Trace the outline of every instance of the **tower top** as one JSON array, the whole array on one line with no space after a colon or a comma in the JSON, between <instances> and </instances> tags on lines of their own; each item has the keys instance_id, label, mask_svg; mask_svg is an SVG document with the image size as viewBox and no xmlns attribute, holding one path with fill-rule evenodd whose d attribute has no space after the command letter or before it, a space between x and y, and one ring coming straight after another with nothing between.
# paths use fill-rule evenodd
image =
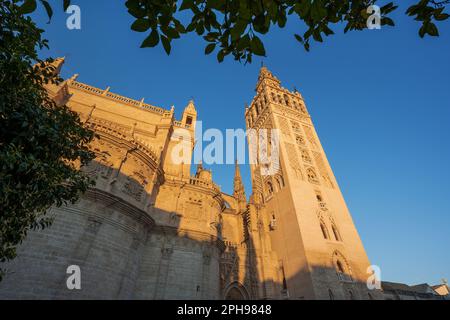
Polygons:
<instances>
[{"instance_id":1,"label":"tower top","mask_svg":"<svg viewBox=\"0 0 450 320\"><path fill-rule=\"evenodd\" d=\"M280 82L278 78L273 75L271 71L265 66L262 66L260 69L256 90L258 91L262 83L279 87L281 82Z\"/></svg>"},{"instance_id":2,"label":"tower top","mask_svg":"<svg viewBox=\"0 0 450 320\"><path fill-rule=\"evenodd\" d=\"M186 113L195 114L196 116L197 112L195 106L194 101L195 100L191 99L186 107L185 106L184 113Z\"/></svg>"}]
</instances>

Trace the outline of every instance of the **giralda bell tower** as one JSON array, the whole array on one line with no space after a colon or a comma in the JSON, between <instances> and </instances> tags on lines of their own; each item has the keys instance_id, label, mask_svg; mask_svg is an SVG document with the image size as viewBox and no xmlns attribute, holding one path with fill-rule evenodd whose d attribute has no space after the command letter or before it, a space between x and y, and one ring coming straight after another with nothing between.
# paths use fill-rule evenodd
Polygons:
<instances>
[{"instance_id":1,"label":"giralda bell tower","mask_svg":"<svg viewBox=\"0 0 450 320\"><path fill-rule=\"evenodd\" d=\"M261 67L256 89L256 95L245 113L247 129L279 129L279 170L274 174L262 175L262 163L251 164L251 172L253 191L251 202L257 210L258 218L270 239L271 247L278 259L278 268L282 279L279 284L282 298L295 299L381 299L380 291L368 289L367 281L371 274L366 270L371 265L321 144L302 97L299 92L292 92L280 86L280 81L265 67Z\"/></svg>"}]
</instances>

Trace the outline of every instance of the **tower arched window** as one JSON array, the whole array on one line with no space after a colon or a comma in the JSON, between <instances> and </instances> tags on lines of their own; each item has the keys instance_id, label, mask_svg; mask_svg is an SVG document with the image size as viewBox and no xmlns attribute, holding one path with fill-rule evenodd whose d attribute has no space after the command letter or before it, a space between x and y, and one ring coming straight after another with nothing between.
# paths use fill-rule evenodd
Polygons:
<instances>
[{"instance_id":1,"label":"tower arched window","mask_svg":"<svg viewBox=\"0 0 450 320\"><path fill-rule=\"evenodd\" d=\"M341 261L339 260L337 260L336 265L337 270L340 274L344 274L345 272L345 270Z\"/></svg>"},{"instance_id":2,"label":"tower arched window","mask_svg":"<svg viewBox=\"0 0 450 320\"><path fill-rule=\"evenodd\" d=\"M316 183L318 183L318 180L317 175L313 169L312 168L308 168L307 171L308 180L311 182Z\"/></svg>"},{"instance_id":3,"label":"tower arched window","mask_svg":"<svg viewBox=\"0 0 450 320\"><path fill-rule=\"evenodd\" d=\"M353 280L350 266L349 266L347 261L345 258L340 252L336 250L333 254L333 263L335 267L337 276L340 281L347 282L353 282Z\"/></svg>"},{"instance_id":4,"label":"tower arched window","mask_svg":"<svg viewBox=\"0 0 450 320\"><path fill-rule=\"evenodd\" d=\"M333 223L332 228L333 234L336 241L342 241L339 233L336 226Z\"/></svg>"},{"instance_id":5,"label":"tower arched window","mask_svg":"<svg viewBox=\"0 0 450 320\"><path fill-rule=\"evenodd\" d=\"M322 222L321 221L320 225L323 237L325 238L323 239L329 239L328 232L328 231L324 223Z\"/></svg>"},{"instance_id":6,"label":"tower arched window","mask_svg":"<svg viewBox=\"0 0 450 320\"><path fill-rule=\"evenodd\" d=\"M280 176L277 178L278 188L281 189L284 187L284 180L282 176Z\"/></svg>"},{"instance_id":7,"label":"tower arched window","mask_svg":"<svg viewBox=\"0 0 450 320\"><path fill-rule=\"evenodd\" d=\"M267 190L269 195L273 194L274 191L272 183L269 181L267 183Z\"/></svg>"},{"instance_id":8,"label":"tower arched window","mask_svg":"<svg viewBox=\"0 0 450 320\"><path fill-rule=\"evenodd\" d=\"M310 157L307 151L306 150L302 150L301 153L302 158L304 162L310 163L312 162Z\"/></svg>"},{"instance_id":9,"label":"tower arched window","mask_svg":"<svg viewBox=\"0 0 450 320\"><path fill-rule=\"evenodd\" d=\"M305 145L305 141L303 137L300 135L296 135L296 143L299 145Z\"/></svg>"}]
</instances>

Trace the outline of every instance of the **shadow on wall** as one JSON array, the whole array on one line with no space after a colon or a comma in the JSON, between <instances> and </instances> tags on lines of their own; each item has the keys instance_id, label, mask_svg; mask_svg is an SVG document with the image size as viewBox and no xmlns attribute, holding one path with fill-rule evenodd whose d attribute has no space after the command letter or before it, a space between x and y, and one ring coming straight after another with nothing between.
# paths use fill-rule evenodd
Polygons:
<instances>
[{"instance_id":1,"label":"shadow on wall","mask_svg":"<svg viewBox=\"0 0 450 320\"><path fill-rule=\"evenodd\" d=\"M122 174L115 175L117 170L99 166L98 174L107 173L108 179L97 184L96 188L91 189L74 205L51 209L48 214L54 217L54 223L50 228L38 231L30 231L26 239L18 249L18 255L16 259L1 266L8 271L0 286L0 299L192 299L219 298L219 277L216 281L211 275L219 273L219 260L222 247L216 237L209 235L191 235L187 232L180 232L176 213L156 209L150 205L147 200L155 196L138 187L140 182ZM67 273L68 266L79 266L81 273L81 289L70 290L67 285L67 279L72 275ZM167 224L156 225L153 215L166 218ZM127 194L123 192L125 186L130 190ZM110 189L105 191L107 185ZM114 181L111 187L110 181Z\"/></svg>"},{"instance_id":2,"label":"shadow on wall","mask_svg":"<svg viewBox=\"0 0 450 320\"><path fill-rule=\"evenodd\" d=\"M209 233L180 229L181 214L157 209L153 205L159 191L159 184L155 184L149 192L142 186L142 181L121 174L117 170L93 163L98 181L96 188L90 189L75 205L51 209L49 214L55 217L53 225L48 229L30 232L27 238L19 248L17 258L1 266L7 270L7 274L0 284L0 299L234 299L305 299L312 298L289 289L292 282L298 287L311 285L309 274L300 272L288 279L264 280L264 275L258 271L262 262L257 254L252 237L239 247L226 246L222 240L220 226ZM366 285L343 279L331 279L337 276L336 270L327 270L323 268L314 268L312 275L318 285L316 299L369 299L361 287ZM73 273L67 273L69 266L79 266L81 289L70 289L67 283Z\"/></svg>"}]
</instances>

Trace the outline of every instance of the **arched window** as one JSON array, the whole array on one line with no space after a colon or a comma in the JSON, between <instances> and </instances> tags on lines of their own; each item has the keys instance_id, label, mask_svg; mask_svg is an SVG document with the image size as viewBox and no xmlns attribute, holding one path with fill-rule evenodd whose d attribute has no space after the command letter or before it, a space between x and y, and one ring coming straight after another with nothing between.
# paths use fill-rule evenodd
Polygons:
<instances>
[{"instance_id":1,"label":"arched window","mask_svg":"<svg viewBox=\"0 0 450 320\"><path fill-rule=\"evenodd\" d=\"M284 98L284 100L286 105L289 106L289 99L287 95L285 93Z\"/></svg>"},{"instance_id":2,"label":"arched window","mask_svg":"<svg viewBox=\"0 0 450 320\"><path fill-rule=\"evenodd\" d=\"M311 158L306 150L302 150L301 153L302 158L304 162L311 163L311 161L312 163Z\"/></svg>"},{"instance_id":3,"label":"arched window","mask_svg":"<svg viewBox=\"0 0 450 320\"><path fill-rule=\"evenodd\" d=\"M267 105L267 100L268 102L267 96L268 95L264 94L264 104Z\"/></svg>"},{"instance_id":4,"label":"arched window","mask_svg":"<svg viewBox=\"0 0 450 320\"><path fill-rule=\"evenodd\" d=\"M342 262L339 259L336 263L337 271L342 274L346 273L345 272Z\"/></svg>"},{"instance_id":5,"label":"arched window","mask_svg":"<svg viewBox=\"0 0 450 320\"><path fill-rule=\"evenodd\" d=\"M267 190L269 194L269 195L273 194L274 191L272 183L269 181L267 183Z\"/></svg>"},{"instance_id":6,"label":"arched window","mask_svg":"<svg viewBox=\"0 0 450 320\"><path fill-rule=\"evenodd\" d=\"M260 114L259 103L256 102L255 105L256 115L259 115Z\"/></svg>"},{"instance_id":7,"label":"arched window","mask_svg":"<svg viewBox=\"0 0 450 320\"><path fill-rule=\"evenodd\" d=\"M341 241L341 238L339 233L335 225L333 223L332 228L332 229L334 236L335 240L337 241Z\"/></svg>"},{"instance_id":8,"label":"arched window","mask_svg":"<svg viewBox=\"0 0 450 320\"><path fill-rule=\"evenodd\" d=\"M318 183L318 179L316 174L314 170L312 168L308 168L307 171L308 180L311 182L316 183Z\"/></svg>"},{"instance_id":9,"label":"arched window","mask_svg":"<svg viewBox=\"0 0 450 320\"><path fill-rule=\"evenodd\" d=\"M337 276L340 281L347 282L353 282L351 268L348 263L344 256L338 251L336 250L333 254L333 263L335 267Z\"/></svg>"},{"instance_id":10,"label":"arched window","mask_svg":"<svg viewBox=\"0 0 450 320\"><path fill-rule=\"evenodd\" d=\"M284 187L284 180L282 176L280 176L277 178L278 188L281 189Z\"/></svg>"},{"instance_id":11,"label":"arched window","mask_svg":"<svg viewBox=\"0 0 450 320\"><path fill-rule=\"evenodd\" d=\"M326 227L324 223L322 222L321 221L320 225L324 239L329 239L328 232Z\"/></svg>"},{"instance_id":12,"label":"arched window","mask_svg":"<svg viewBox=\"0 0 450 320\"><path fill-rule=\"evenodd\" d=\"M296 135L296 140L297 144L301 145L305 145L305 142L304 138L300 135Z\"/></svg>"},{"instance_id":13,"label":"arched window","mask_svg":"<svg viewBox=\"0 0 450 320\"><path fill-rule=\"evenodd\" d=\"M334 295L331 289L328 290L328 291L330 299L330 300L334 300Z\"/></svg>"}]
</instances>

